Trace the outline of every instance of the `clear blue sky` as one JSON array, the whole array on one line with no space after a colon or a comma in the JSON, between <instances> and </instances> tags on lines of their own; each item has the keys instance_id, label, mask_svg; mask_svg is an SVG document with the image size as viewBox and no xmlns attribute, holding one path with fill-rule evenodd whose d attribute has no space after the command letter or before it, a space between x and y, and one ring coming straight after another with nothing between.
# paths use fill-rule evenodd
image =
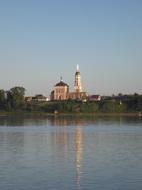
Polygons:
<instances>
[{"instance_id":1,"label":"clear blue sky","mask_svg":"<svg viewBox=\"0 0 142 190\"><path fill-rule=\"evenodd\" d=\"M28 96L41 93L48 96L54 85L60 80L61 75L64 81L69 84L71 90L73 89L74 73L76 69L76 65L79 64L82 77L82 86L89 94L100 94L102 95L122 93L142 93L142 0L0 0L0 89L7 90L15 86L22 86L26 88Z\"/></svg>"}]
</instances>

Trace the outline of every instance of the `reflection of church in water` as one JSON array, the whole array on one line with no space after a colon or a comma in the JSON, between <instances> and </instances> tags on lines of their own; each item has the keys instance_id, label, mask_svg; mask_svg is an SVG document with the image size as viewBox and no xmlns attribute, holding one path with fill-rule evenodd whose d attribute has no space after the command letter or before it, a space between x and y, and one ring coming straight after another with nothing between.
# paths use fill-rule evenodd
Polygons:
<instances>
[{"instance_id":1,"label":"reflection of church in water","mask_svg":"<svg viewBox=\"0 0 142 190\"><path fill-rule=\"evenodd\" d=\"M58 153L58 155L56 155L57 158L63 160L64 158L64 162L67 163L67 159L68 161L71 154L74 161L74 165L76 172L76 183L78 187L80 187L81 179L82 162L83 150L82 144L83 144L82 125L82 120L81 120L78 118L75 119L71 121L65 117L54 117L54 119L50 121L52 121L52 126L58 126L58 128L57 132L52 134L52 141L55 146L57 150L56 153ZM75 129L73 133L71 132L70 131L69 126L75 126Z\"/></svg>"},{"instance_id":2,"label":"reflection of church in water","mask_svg":"<svg viewBox=\"0 0 142 190\"><path fill-rule=\"evenodd\" d=\"M73 92L69 92L69 86L65 83L63 81L61 77L61 79L59 83L58 83L54 86L54 90L51 93L50 99L53 100L59 101L60 100L69 100L67 99L74 100L85 100L87 96L87 93L82 91L81 81L81 77L79 69L79 65L77 65L77 69L75 73L74 90Z\"/></svg>"}]
</instances>

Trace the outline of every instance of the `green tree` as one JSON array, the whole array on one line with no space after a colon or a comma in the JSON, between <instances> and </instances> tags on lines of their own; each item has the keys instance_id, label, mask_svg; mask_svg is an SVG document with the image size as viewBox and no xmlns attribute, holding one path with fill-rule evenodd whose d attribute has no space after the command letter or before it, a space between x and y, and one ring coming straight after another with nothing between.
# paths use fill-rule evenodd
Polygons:
<instances>
[{"instance_id":1,"label":"green tree","mask_svg":"<svg viewBox=\"0 0 142 190\"><path fill-rule=\"evenodd\" d=\"M5 91L4 90L0 90L0 110L4 110L5 106L6 99L5 95Z\"/></svg>"},{"instance_id":2,"label":"green tree","mask_svg":"<svg viewBox=\"0 0 142 190\"><path fill-rule=\"evenodd\" d=\"M137 98L136 109L138 111L142 111L142 95Z\"/></svg>"},{"instance_id":3,"label":"green tree","mask_svg":"<svg viewBox=\"0 0 142 190\"><path fill-rule=\"evenodd\" d=\"M24 108L25 106L25 102L24 98L25 92L25 88L21 87L17 86L19 87L14 87L10 89L7 93L7 103L9 106L10 107L15 110L19 110Z\"/></svg>"}]
</instances>

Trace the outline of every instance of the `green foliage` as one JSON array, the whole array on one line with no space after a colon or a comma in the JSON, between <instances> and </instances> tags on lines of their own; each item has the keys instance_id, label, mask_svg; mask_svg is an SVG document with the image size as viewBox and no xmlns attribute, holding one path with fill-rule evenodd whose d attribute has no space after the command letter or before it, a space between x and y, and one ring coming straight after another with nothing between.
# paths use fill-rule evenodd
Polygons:
<instances>
[{"instance_id":1,"label":"green foliage","mask_svg":"<svg viewBox=\"0 0 142 190\"><path fill-rule=\"evenodd\" d=\"M127 106L127 111L134 111L132 110L138 111L142 111L142 95L139 95L135 93L134 95L129 96L127 101L125 102Z\"/></svg>"},{"instance_id":2,"label":"green foliage","mask_svg":"<svg viewBox=\"0 0 142 190\"><path fill-rule=\"evenodd\" d=\"M102 106L102 111L105 112L114 112L115 108L114 107L114 103L112 102L105 102Z\"/></svg>"},{"instance_id":3,"label":"green foliage","mask_svg":"<svg viewBox=\"0 0 142 190\"><path fill-rule=\"evenodd\" d=\"M120 101L103 101L99 103L99 112L112 113L119 113L126 112L126 105L124 103L120 103Z\"/></svg>"},{"instance_id":4,"label":"green foliage","mask_svg":"<svg viewBox=\"0 0 142 190\"><path fill-rule=\"evenodd\" d=\"M98 111L98 107L99 108L97 103L95 102L84 102L83 104L82 102L81 108L81 112L86 113L93 113Z\"/></svg>"},{"instance_id":5,"label":"green foliage","mask_svg":"<svg viewBox=\"0 0 142 190\"><path fill-rule=\"evenodd\" d=\"M25 107L25 103L24 99L25 89L22 87L13 87L15 88L11 88L7 93L7 101L8 109L12 109L16 110L23 109Z\"/></svg>"},{"instance_id":6,"label":"green foliage","mask_svg":"<svg viewBox=\"0 0 142 190\"><path fill-rule=\"evenodd\" d=\"M4 90L0 90L0 110L3 110L5 107L6 99L5 95L5 91Z\"/></svg>"},{"instance_id":7,"label":"green foliage","mask_svg":"<svg viewBox=\"0 0 142 190\"><path fill-rule=\"evenodd\" d=\"M82 102L69 100L67 101L53 102L49 102L45 105L42 108L42 110L46 112L53 113L56 111L60 113L78 113L82 112L83 113L87 113L96 112L98 108L98 105L94 102Z\"/></svg>"},{"instance_id":8,"label":"green foliage","mask_svg":"<svg viewBox=\"0 0 142 190\"><path fill-rule=\"evenodd\" d=\"M90 101L85 102L72 100L62 101L57 101L45 103L34 103L27 105L27 110L32 111L39 111L51 113L56 113L54 112L61 113L98 113L96 112L103 113L120 113L131 112L142 111L142 96L140 95L134 94L136 95L128 95L130 96L126 97L126 100L123 100L123 95L121 95L122 100L118 99L114 100L115 99L109 100L103 100L99 102L88 102Z\"/></svg>"},{"instance_id":9,"label":"green foliage","mask_svg":"<svg viewBox=\"0 0 142 190\"><path fill-rule=\"evenodd\" d=\"M142 95L137 94L131 95L124 95L120 94L117 96L110 97L110 99L104 100L102 100L98 102L92 102L88 101L86 102L71 100L62 101L46 102L25 102L24 96L25 94L25 88L21 87L13 87L8 91L0 90L0 111L13 111L22 110L32 112L39 112L56 113L54 112L61 113L98 113L96 112L103 113L115 113L136 112L142 112Z\"/></svg>"},{"instance_id":10,"label":"green foliage","mask_svg":"<svg viewBox=\"0 0 142 190\"><path fill-rule=\"evenodd\" d=\"M138 97L136 103L136 110L138 111L142 111L142 95Z\"/></svg>"}]
</instances>

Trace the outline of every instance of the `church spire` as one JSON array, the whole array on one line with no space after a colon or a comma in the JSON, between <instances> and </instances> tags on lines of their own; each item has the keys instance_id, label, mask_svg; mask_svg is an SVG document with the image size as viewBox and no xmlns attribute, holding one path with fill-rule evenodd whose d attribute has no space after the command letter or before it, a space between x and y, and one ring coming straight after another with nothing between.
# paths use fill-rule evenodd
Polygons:
<instances>
[{"instance_id":1,"label":"church spire","mask_svg":"<svg viewBox=\"0 0 142 190\"><path fill-rule=\"evenodd\" d=\"M77 64L77 72L79 72L79 64Z\"/></svg>"},{"instance_id":2,"label":"church spire","mask_svg":"<svg viewBox=\"0 0 142 190\"><path fill-rule=\"evenodd\" d=\"M81 78L79 69L79 65L77 63L77 70L75 74L75 81L74 86L75 92L82 92L81 82Z\"/></svg>"}]
</instances>

